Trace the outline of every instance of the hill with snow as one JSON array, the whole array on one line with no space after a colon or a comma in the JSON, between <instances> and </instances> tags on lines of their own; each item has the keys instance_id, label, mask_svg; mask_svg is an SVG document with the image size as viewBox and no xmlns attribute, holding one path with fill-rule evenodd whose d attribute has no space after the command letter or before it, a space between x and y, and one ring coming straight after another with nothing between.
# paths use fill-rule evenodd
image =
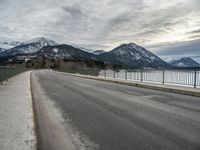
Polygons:
<instances>
[{"instance_id":1,"label":"hill with snow","mask_svg":"<svg viewBox=\"0 0 200 150\"><path fill-rule=\"evenodd\" d=\"M43 47L46 46L51 46L58 45L57 43L49 39L42 37L38 38L35 38L28 41L24 42L17 46L5 51L0 54L1 57L12 56L25 54L29 54L37 52Z\"/></svg>"},{"instance_id":2,"label":"hill with snow","mask_svg":"<svg viewBox=\"0 0 200 150\"><path fill-rule=\"evenodd\" d=\"M109 62L113 64L119 64L127 68L163 68L170 67L170 65L161 59L160 58L144 48L134 43L130 43L128 44L123 44L120 46L108 52L98 55L99 59Z\"/></svg>"},{"instance_id":3,"label":"hill with snow","mask_svg":"<svg viewBox=\"0 0 200 150\"><path fill-rule=\"evenodd\" d=\"M86 52L78 48L74 47L70 45L69 45L61 44L63 45L50 46L46 46L41 49L38 53L38 56L42 56L49 59L73 59L71 60L76 59L80 60L83 59L96 59L92 53Z\"/></svg>"},{"instance_id":4,"label":"hill with snow","mask_svg":"<svg viewBox=\"0 0 200 150\"><path fill-rule=\"evenodd\" d=\"M121 45L108 52L106 52L102 50L97 50L95 51L83 48L82 47L63 44L59 45L59 44L47 38L41 37L39 38L35 38L28 41L24 42L19 45L9 49L5 51L4 49L0 49L0 58L4 58L2 60L8 59L17 56L23 56L25 57L29 55L36 57L42 56L48 59L71 59L69 60L77 59L81 60L84 59L95 60L99 60L104 62L108 64L112 64L119 65L125 68L167 68L172 66L170 65L149 51L142 47L134 43L124 44Z\"/></svg>"},{"instance_id":5,"label":"hill with snow","mask_svg":"<svg viewBox=\"0 0 200 150\"><path fill-rule=\"evenodd\" d=\"M191 68L200 67L200 64L196 62L196 61L191 58L187 57L184 57L182 58L171 62L171 66L172 65L176 67L187 68Z\"/></svg>"}]
</instances>

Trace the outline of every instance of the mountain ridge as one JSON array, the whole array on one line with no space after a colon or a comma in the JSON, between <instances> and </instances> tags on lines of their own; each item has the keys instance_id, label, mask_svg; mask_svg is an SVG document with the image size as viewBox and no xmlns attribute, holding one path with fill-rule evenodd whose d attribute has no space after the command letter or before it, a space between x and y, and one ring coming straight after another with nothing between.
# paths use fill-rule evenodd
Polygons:
<instances>
[{"instance_id":1,"label":"mountain ridge","mask_svg":"<svg viewBox=\"0 0 200 150\"><path fill-rule=\"evenodd\" d=\"M94 55L98 55L104 53L106 53L106 51L102 50L96 50L92 52Z\"/></svg>"},{"instance_id":2,"label":"mountain ridge","mask_svg":"<svg viewBox=\"0 0 200 150\"><path fill-rule=\"evenodd\" d=\"M85 51L83 48L76 46L64 44L59 44L47 38L42 37L36 38L35 38L28 41L24 42L17 46L7 50L0 53L0 57L13 57L23 55L28 56L26 55L43 56L49 59L86 59L99 60L105 62L103 63L119 65L125 68L164 68L171 67L170 65L157 56L151 52L145 49L145 48L134 43L123 44L117 47L110 51L106 52L102 50L100 50L89 52Z\"/></svg>"},{"instance_id":3,"label":"mountain ridge","mask_svg":"<svg viewBox=\"0 0 200 150\"><path fill-rule=\"evenodd\" d=\"M13 41L9 41L7 42L0 42L0 49L2 49L6 50L12 48L21 44L21 42Z\"/></svg>"},{"instance_id":4,"label":"mountain ridge","mask_svg":"<svg viewBox=\"0 0 200 150\"><path fill-rule=\"evenodd\" d=\"M61 45L50 46L46 46L42 48L42 49L37 52L37 53L39 56L43 56L49 59L57 59L55 58L64 59L96 59L93 54L82 50L70 45L64 44L59 44Z\"/></svg>"},{"instance_id":5,"label":"mountain ridge","mask_svg":"<svg viewBox=\"0 0 200 150\"><path fill-rule=\"evenodd\" d=\"M130 43L126 44L123 44L119 46L108 52L98 55L101 60L107 61L111 63L116 63L124 66L128 68L159 68L170 67L170 65L157 56L151 52L140 46L134 43Z\"/></svg>"},{"instance_id":6,"label":"mountain ridge","mask_svg":"<svg viewBox=\"0 0 200 150\"><path fill-rule=\"evenodd\" d=\"M5 56L4 57L8 56L12 56L25 54L29 54L34 53L38 51L43 47L48 45L52 46L55 45L59 44L49 39L42 37L38 37L40 38L35 38L25 42L23 42L19 45L10 49L7 50L1 53L1 56Z\"/></svg>"},{"instance_id":7,"label":"mountain ridge","mask_svg":"<svg viewBox=\"0 0 200 150\"><path fill-rule=\"evenodd\" d=\"M200 67L200 64L193 59L189 57L184 57L182 58L171 62L171 66L172 65L176 67L181 67L179 68L183 67L181 68L187 68Z\"/></svg>"}]
</instances>

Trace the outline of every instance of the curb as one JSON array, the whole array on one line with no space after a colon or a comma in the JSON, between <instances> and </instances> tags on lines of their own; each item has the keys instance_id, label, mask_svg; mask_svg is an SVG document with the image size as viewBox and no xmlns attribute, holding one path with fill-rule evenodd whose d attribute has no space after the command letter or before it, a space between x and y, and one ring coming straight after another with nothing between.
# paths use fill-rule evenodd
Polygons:
<instances>
[{"instance_id":1,"label":"curb","mask_svg":"<svg viewBox=\"0 0 200 150\"><path fill-rule=\"evenodd\" d=\"M142 83L126 82L122 81L109 79L105 78L105 79L97 77L88 76L76 74L72 74L63 72L55 71L55 72L63 74L66 74L72 76L83 78L96 80L103 81L107 82L120 84L125 85L132 86L136 87L149 89L162 91L174 93L186 95L200 97L200 90L199 92L186 90L174 88L164 87L151 85L147 85Z\"/></svg>"},{"instance_id":2,"label":"curb","mask_svg":"<svg viewBox=\"0 0 200 150\"><path fill-rule=\"evenodd\" d=\"M33 94L33 88L31 78L33 71L31 71L30 74L30 89L31 93L32 105L33 118L34 126L34 130L36 139L35 148L36 150L40 149L38 147L38 140L39 142L38 133L38 128L36 114L37 113L36 110L35 106L35 102Z\"/></svg>"}]
</instances>

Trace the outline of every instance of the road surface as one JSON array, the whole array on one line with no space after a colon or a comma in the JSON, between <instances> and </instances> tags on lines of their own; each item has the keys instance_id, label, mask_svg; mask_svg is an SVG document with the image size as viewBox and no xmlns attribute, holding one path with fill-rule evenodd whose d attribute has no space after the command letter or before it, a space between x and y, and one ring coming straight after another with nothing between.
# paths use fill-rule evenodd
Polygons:
<instances>
[{"instance_id":1,"label":"road surface","mask_svg":"<svg viewBox=\"0 0 200 150\"><path fill-rule=\"evenodd\" d=\"M52 71L33 71L31 78L33 84L34 82L33 92L38 95L41 94L45 95L44 104L51 101L52 105L49 102L49 106L46 111L44 108L38 108L40 101L36 100L35 101L37 117L41 117L45 113L52 111L56 111L62 116L56 115L48 115L54 119L48 119L55 121L56 117L62 128L57 130L57 127L48 125L48 121L45 120L46 116L39 120L37 125L41 143L39 141L40 149L56 149L45 145L62 145L62 141L71 141L76 149L90 149L113 150L200 150L200 98L152 90L134 87L94 80L75 77ZM58 132L61 134L67 133L66 136L59 136L53 140L47 140L48 138L55 137ZM59 149L67 149L65 145ZM41 87L41 89L36 89L37 85ZM50 136L52 131L54 136ZM42 132L48 132L47 134Z\"/></svg>"}]
</instances>

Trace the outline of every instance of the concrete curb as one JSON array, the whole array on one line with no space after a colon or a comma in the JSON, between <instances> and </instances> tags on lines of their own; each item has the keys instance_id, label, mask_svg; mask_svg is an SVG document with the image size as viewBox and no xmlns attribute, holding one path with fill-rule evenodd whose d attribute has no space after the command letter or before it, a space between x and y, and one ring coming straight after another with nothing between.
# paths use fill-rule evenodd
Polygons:
<instances>
[{"instance_id":1,"label":"concrete curb","mask_svg":"<svg viewBox=\"0 0 200 150\"><path fill-rule=\"evenodd\" d=\"M89 76L84 75L74 74L62 72L54 71L62 74L66 74L72 76L84 78L96 80L103 81L107 82L120 84L124 85L133 86L141 88L145 88L149 89L162 91L174 93L188 95L193 96L200 97L200 90L198 91L192 90L192 87L191 90L184 88L185 87L175 86L165 87L158 84L156 86L155 84L153 85L142 83L136 82L132 82L131 80L131 82L116 80L105 78Z\"/></svg>"}]
</instances>

